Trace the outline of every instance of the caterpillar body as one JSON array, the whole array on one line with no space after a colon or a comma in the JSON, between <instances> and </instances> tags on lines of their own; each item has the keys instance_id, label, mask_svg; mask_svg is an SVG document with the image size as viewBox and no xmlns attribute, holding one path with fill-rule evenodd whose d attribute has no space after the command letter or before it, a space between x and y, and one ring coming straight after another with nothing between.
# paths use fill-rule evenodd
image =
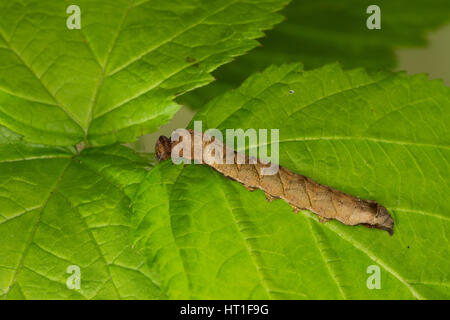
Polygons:
<instances>
[{"instance_id":1,"label":"caterpillar body","mask_svg":"<svg viewBox=\"0 0 450 320\"><path fill-rule=\"evenodd\" d=\"M318 215L321 222L325 222L331 219L335 219L347 225L363 225L367 227L385 230L392 236L394 221L385 207L372 200L363 200L327 186L318 183L307 177L280 166L277 173L273 175L262 175L260 171L268 166L261 161L233 151L235 162L227 165L225 161L218 163L211 161L211 155L204 153L210 143L219 143L223 149L223 157L230 149L225 145L204 134L190 130L192 151L180 155L184 158L208 165L225 176L242 184L249 190L261 189L266 195L268 201L275 199L283 199L293 207L295 212L306 209ZM182 141L182 137L177 141L172 141L164 136L160 136L155 147L156 156L159 161L168 159L176 146ZM201 153L194 152L194 136L202 143ZM236 160L239 156L245 158L245 164L239 164Z\"/></svg>"}]
</instances>

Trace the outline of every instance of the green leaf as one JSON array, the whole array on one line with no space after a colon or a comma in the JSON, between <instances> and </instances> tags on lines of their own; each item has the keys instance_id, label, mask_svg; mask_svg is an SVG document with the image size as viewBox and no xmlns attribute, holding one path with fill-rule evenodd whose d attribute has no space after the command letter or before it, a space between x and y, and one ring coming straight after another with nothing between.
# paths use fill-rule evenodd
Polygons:
<instances>
[{"instance_id":1,"label":"green leaf","mask_svg":"<svg viewBox=\"0 0 450 320\"><path fill-rule=\"evenodd\" d=\"M254 39L262 36L262 32L282 19L276 13L288 0L268 0L263 2L255 0L175 0L171 1L163 0L117 0L113 1L95 0L57 1L52 0L32 1L11 0L0 3L0 124L24 136L27 141L52 145L75 145L82 140L96 146L134 140L136 136L153 131L166 122L177 112L179 106L172 101L175 96L213 81L210 71L258 45ZM66 10L69 5L78 5L81 10L81 29L69 30L66 26L67 15Z\"/></svg>"},{"instance_id":2,"label":"green leaf","mask_svg":"<svg viewBox=\"0 0 450 320\"><path fill-rule=\"evenodd\" d=\"M386 232L358 226L347 226L335 221L319 223L316 215L304 210L296 215L284 200L267 201L262 191L249 192L237 182L227 179L208 167L199 165L175 166L169 160L154 167L141 185L134 202L135 243L146 256L151 266L160 272L162 287L170 298L194 298L245 299L249 298L318 299L448 299L450 295L449 263L450 207L448 196L450 189L450 90L439 81L428 81L425 75L407 76L401 73L368 73L360 69L344 71L336 63L319 69L304 72L298 64L271 68L250 78L239 88L213 100L193 120L203 120L203 128L255 128L280 129L280 164L317 181L358 197L375 200L387 208L395 220L394 234L391 238ZM373 265L379 266L381 274L381 290L367 288L368 268Z\"/></svg>"},{"instance_id":3,"label":"green leaf","mask_svg":"<svg viewBox=\"0 0 450 320\"><path fill-rule=\"evenodd\" d=\"M307 69L319 67L328 63L339 61L347 68L364 67L374 69L394 69L397 65L396 48L423 46L427 43L426 32L450 22L450 2L446 0L419 1L399 0L394 1L388 0L375 1L365 0L318 0L314 1L296 0L290 3L283 12L286 20L268 33L266 38L262 39L262 46L253 50L250 54L240 57L234 62L216 71L213 75L218 79L214 83L179 98L179 100L195 109L201 109L207 101L228 90L236 87L251 74L263 70L267 65L301 61ZM366 20L371 15L366 13L366 9L374 3L381 8L381 30L369 30L366 26Z\"/></svg>"},{"instance_id":4,"label":"green leaf","mask_svg":"<svg viewBox=\"0 0 450 320\"><path fill-rule=\"evenodd\" d=\"M17 135L3 128L0 132L0 182L0 288L0 299L155 299L161 296L158 279L145 264L144 259L131 249L128 233L130 220L130 197L136 190L137 185L145 175L145 164L127 148L118 146L84 150L80 156L66 150L36 145L25 144ZM66 269L73 264L80 268L81 288L71 290L65 284L70 275ZM7 147L10 153L3 152Z\"/></svg>"}]
</instances>

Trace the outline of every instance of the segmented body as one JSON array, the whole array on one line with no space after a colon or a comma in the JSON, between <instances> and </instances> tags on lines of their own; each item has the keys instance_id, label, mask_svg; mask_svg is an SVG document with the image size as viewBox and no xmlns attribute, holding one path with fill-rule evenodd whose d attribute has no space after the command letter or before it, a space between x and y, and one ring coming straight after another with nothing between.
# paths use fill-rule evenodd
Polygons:
<instances>
[{"instance_id":1,"label":"segmented body","mask_svg":"<svg viewBox=\"0 0 450 320\"><path fill-rule=\"evenodd\" d=\"M237 164L238 153L234 152L234 163L226 164L224 158L221 164L212 161L212 155L204 152L208 150L207 146L212 143L221 143L202 134L190 130L191 140L191 153L182 154L183 158L194 160L210 166L225 176L241 183L249 190L260 189L264 192L269 201L278 198L285 200L296 210L307 209L318 215L323 222L331 219L335 219L347 225L357 225L361 224L370 227L385 230L392 234L394 222L386 208L374 201L360 199L330 187L320 184L305 176L293 172L286 168L280 166L278 172L273 175L263 175L260 170L269 166L259 160L245 156L245 164ZM168 159L174 147L182 141L172 142L162 135L156 145L156 155L161 160ZM194 153L194 136L201 142L203 153ZM227 146L221 144L223 158L229 150Z\"/></svg>"}]
</instances>

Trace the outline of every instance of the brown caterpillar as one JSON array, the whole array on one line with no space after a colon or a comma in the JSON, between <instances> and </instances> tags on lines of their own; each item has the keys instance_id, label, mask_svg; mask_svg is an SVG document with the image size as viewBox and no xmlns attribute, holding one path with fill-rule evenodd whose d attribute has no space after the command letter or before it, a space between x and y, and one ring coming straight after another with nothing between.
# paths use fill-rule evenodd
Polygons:
<instances>
[{"instance_id":1,"label":"brown caterpillar","mask_svg":"<svg viewBox=\"0 0 450 320\"><path fill-rule=\"evenodd\" d=\"M225 176L241 183L249 190L261 189L266 195L268 201L278 198L285 200L293 207L295 212L299 210L306 209L318 215L321 222L325 222L331 219L335 219L347 225L362 225L372 228L376 228L388 231L392 236L394 221L386 208L374 201L360 199L324 185L320 184L305 176L293 172L280 166L277 173L273 175L261 175L261 169L268 166L257 159L251 164L248 156L239 154L245 158L245 164L237 164L237 160L232 164L218 164L213 162L205 163ZM207 157L205 151L207 146L213 142L220 143L224 155L228 147L208 136L189 130L192 146L190 154L179 154L185 159L201 161ZM182 137L175 142L164 136L160 136L155 147L156 156L159 161L169 159L174 147L182 141ZM203 154L195 154L193 146L195 134L199 138L202 145ZM233 151L235 161L239 153Z\"/></svg>"}]
</instances>

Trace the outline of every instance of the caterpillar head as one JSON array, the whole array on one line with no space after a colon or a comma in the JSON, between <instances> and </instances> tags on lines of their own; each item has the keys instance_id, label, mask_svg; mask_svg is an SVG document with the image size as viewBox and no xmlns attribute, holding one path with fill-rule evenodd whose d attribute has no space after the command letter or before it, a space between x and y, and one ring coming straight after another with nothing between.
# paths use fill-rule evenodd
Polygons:
<instances>
[{"instance_id":1,"label":"caterpillar head","mask_svg":"<svg viewBox=\"0 0 450 320\"><path fill-rule=\"evenodd\" d=\"M155 155L158 161L166 160L167 159L171 157L171 143L170 139L165 136L160 136L155 146Z\"/></svg>"}]
</instances>

